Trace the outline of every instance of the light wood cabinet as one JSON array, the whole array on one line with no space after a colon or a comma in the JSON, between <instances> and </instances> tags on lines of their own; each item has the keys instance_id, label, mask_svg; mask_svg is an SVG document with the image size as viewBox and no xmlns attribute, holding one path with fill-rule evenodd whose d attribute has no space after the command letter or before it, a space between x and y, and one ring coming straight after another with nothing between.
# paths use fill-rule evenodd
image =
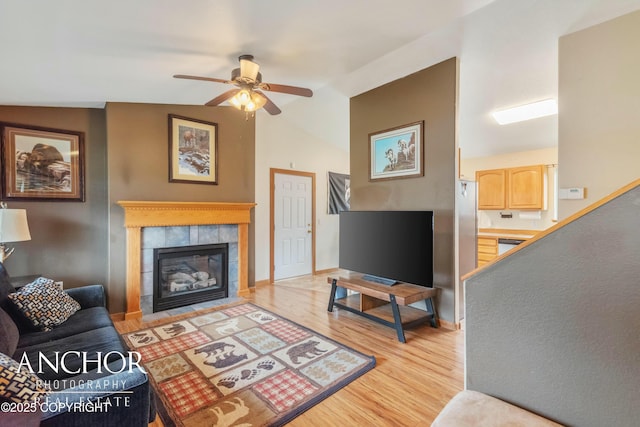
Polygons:
<instances>
[{"instance_id":1,"label":"light wood cabinet","mask_svg":"<svg viewBox=\"0 0 640 427\"><path fill-rule=\"evenodd\" d=\"M507 206L511 209L544 209L544 185L545 181L544 176L544 165L533 166L513 168L507 170L507 180L509 189L508 194Z\"/></svg>"},{"instance_id":2,"label":"light wood cabinet","mask_svg":"<svg viewBox=\"0 0 640 427\"><path fill-rule=\"evenodd\" d=\"M498 237L490 237L480 236L477 238L478 258L478 267L482 266L486 264L491 261L498 256Z\"/></svg>"},{"instance_id":3,"label":"light wood cabinet","mask_svg":"<svg viewBox=\"0 0 640 427\"><path fill-rule=\"evenodd\" d=\"M487 210L492 209L506 209L506 169L497 169L493 170L478 171L476 174L476 178L478 190L478 209L483 209Z\"/></svg>"},{"instance_id":4,"label":"light wood cabinet","mask_svg":"<svg viewBox=\"0 0 640 427\"><path fill-rule=\"evenodd\" d=\"M491 210L510 209L523 210L532 209L541 210L546 208L545 203L545 170L543 165L530 166L504 169L476 171L476 178L478 189L478 210Z\"/></svg>"}]
</instances>

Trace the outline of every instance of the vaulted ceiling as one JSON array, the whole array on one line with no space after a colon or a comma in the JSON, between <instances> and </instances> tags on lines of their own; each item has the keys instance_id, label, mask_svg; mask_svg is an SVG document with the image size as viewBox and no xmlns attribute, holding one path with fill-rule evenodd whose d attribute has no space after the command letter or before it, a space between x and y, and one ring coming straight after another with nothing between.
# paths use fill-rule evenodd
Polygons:
<instances>
[{"instance_id":1,"label":"vaulted ceiling","mask_svg":"<svg viewBox=\"0 0 640 427\"><path fill-rule=\"evenodd\" d=\"M0 4L0 105L100 107L106 102L202 104L229 88L223 84L172 79L174 73L229 78L240 54L252 53L261 67L264 81L319 89L330 86L348 98L456 55L460 58L459 139L465 158L546 147L557 145L557 118L552 117L515 125L497 126L488 115L492 110L557 96L557 37L640 8L640 0L215 0L123 0L45 1L3 0ZM271 98L283 108L294 96L275 94Z\"/></svg>"}]
</instances>

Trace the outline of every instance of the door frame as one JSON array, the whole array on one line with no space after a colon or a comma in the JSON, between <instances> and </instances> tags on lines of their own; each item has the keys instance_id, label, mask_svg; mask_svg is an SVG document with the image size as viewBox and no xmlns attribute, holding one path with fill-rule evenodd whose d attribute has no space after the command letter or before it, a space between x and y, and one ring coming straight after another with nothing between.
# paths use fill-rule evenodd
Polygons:
<instances>
[{"instance_id":1,"label":"door frame","mask_svg":"<svg viewBox=\"0 0 640 427\"><path fill-rule=\"evenodd\" d=\"M316 198L315 173L274 168L270 168L270 272L269 283L273 285L274 281L275 260L274 257L275 211L274 203L275 201L275 174L302 176L311 178L311 184L312 188L311 195L311 244L311 274L316 275Z\"/></svg>"}]
</instances>

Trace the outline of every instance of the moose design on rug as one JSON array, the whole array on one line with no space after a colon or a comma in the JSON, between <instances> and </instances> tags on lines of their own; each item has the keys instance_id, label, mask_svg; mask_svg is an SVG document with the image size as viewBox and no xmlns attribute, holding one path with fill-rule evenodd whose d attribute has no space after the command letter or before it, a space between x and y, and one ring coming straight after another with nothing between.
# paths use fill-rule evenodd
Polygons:
<instances>
[{"instance_id":1,"label":"moose design on rug","mask_svg":"<svg viewBox=\"0 0 640 427\"><path fill-rule=\"evenodd\" d=\"M248 423L236 424L239 420L249 414L249 408L247 407L242 399L237 397L224 402L231 405L232 409L228 412L224 412L221 407L216 407L209 409L217 418L215 426L223 427L227 426L244 427L250 427L253 425Z\"/></svg>"}]
</instances>

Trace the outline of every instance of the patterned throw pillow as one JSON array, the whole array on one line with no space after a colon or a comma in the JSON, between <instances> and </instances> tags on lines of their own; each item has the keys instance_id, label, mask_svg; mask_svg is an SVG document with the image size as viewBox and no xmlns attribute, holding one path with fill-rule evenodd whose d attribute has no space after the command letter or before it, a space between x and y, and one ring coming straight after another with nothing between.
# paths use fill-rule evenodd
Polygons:
<instances>
[{"instance_id":1,"label":"patterned throw pillow","mask_svg":"<svg viewBox=\"0 0 640 427\"><path fill-rule=\"evenodd\" d=\"M8 295L9 299L36 328L43 330L50 330L55 326L62 324L72 315L81 308L78 302L76 301L67 294L51 279L40 277L33 282L23 287L16 292Z\"/></svg>"},{"instance_id":2,"label":"patterned throw pillow","mask_svg":"<svg viewBox=\"0 0 640 427\"><path fill-rule=\"evenodd\" d=\"M45 395L49 390L41 379L24 367L21 369L19 363L3 353L0 353L0 396L15 402L24 402L35 399L36 397Z\"/></svg>"}]
</instances>

